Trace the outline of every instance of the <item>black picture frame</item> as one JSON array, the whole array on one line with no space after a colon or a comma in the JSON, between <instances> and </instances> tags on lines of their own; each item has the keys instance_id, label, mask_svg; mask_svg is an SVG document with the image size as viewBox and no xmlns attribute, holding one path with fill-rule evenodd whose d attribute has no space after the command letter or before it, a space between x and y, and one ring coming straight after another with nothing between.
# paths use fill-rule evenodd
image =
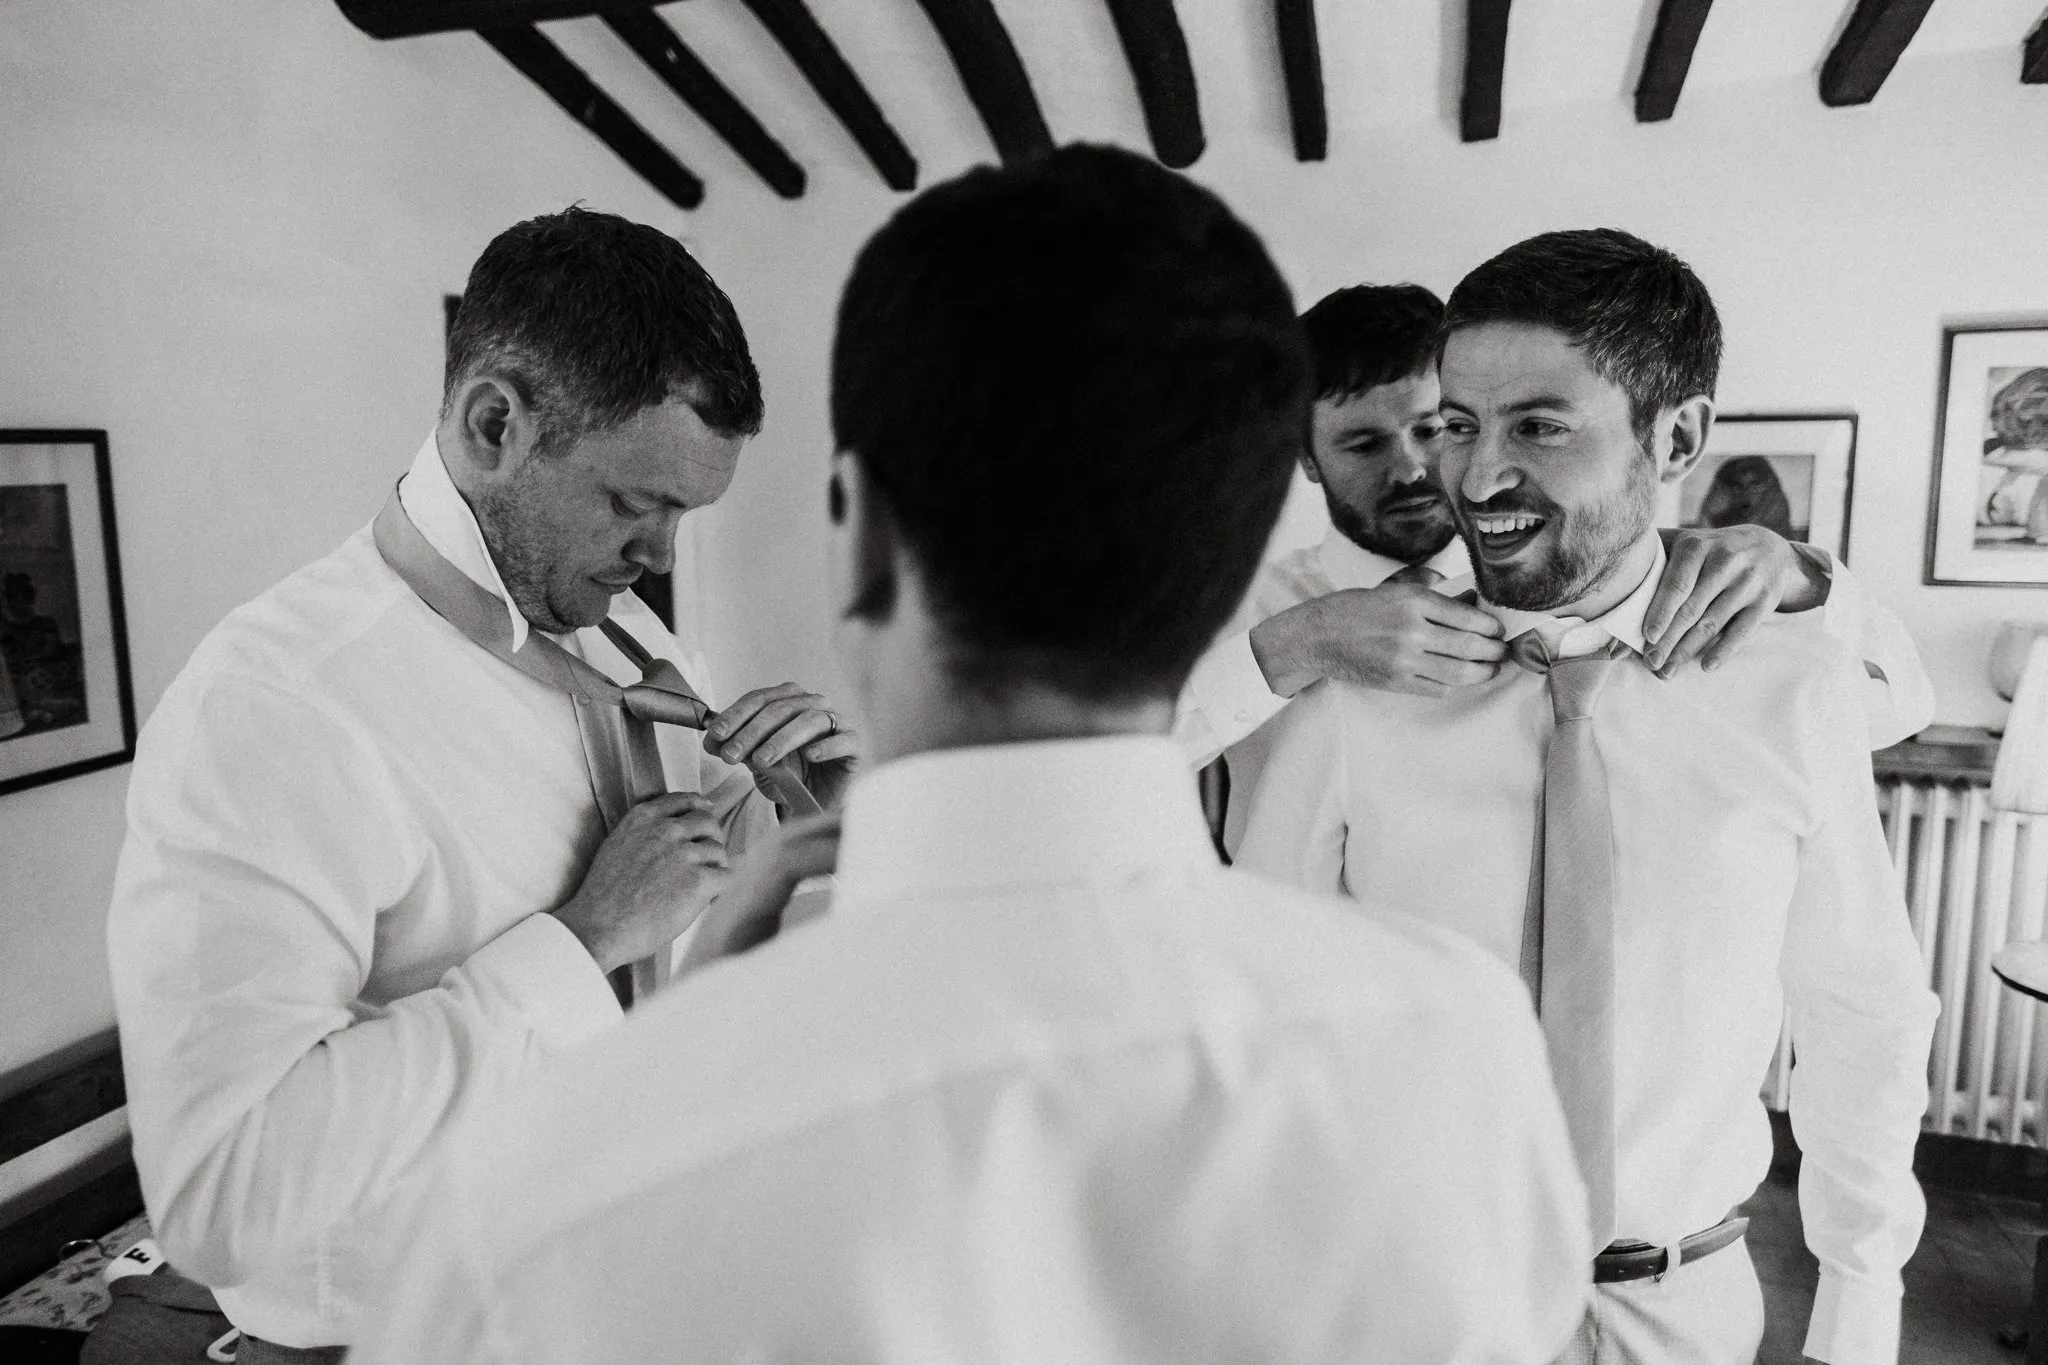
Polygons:
<instances>
[{"instance_id":1,"label":"black picture frame","mask_svg":"<svg viewBox=\"0 0 2048 1365\"><path fill-rule=\"evenodd\" d=\"M1717 415L1701 461L1674 492L1681 504L1695 502L1694 490L1708 484L1721 466L1733 458L1756 457L1781 464L1786 457L1809 461L1806 484L1793 500L1794 510L1802 506L1806 517L1802 525L1771 527L1828 552L1838 563L1848 562L1860 425L1858 414L1848 409L1730 411ZM1674 526L1690 524L1680 514L1661 519Z\"/></svg>"},{"instance_id":2,"label":"black picture frame","mask_svg":"<svg viewBox=\"0 0 2048 1365\"><path fill-rule=\"evenodd\" d=\"M79 720L63 720L64 686L49 690L57 699L43 709L47 724L25 720L38 704L32 692L26 702L10 676L4 701L22 726L0 740L0 796L133 761L137 728L107 431L99 429L0 428L0 505L10 489L66 490L54 505L66 509L65 544L72 568L65 619L33 613L36 588L32 574L10 568L4 505L0 507L0 627L16 627L24 599L29 604L26 625L49 623L35 638L76 654ZM89 528L101 551L96 557L70 533L88 515L97 519ZM23 638L11 629L0 635L0 667L9 667L7 645ZM72 500L69 492L81 481L90 481L90 495ZM66 660L40 672L65 678ZM31 482L31 477L50 478L53 468L64 483ZM41 459L45 473L33 476L30 460ZM27 742L34 747L9 753L10 746ZM66 624L79 639L65 639Z\"/></svg>"},{"instance_id":3,"label":"black picture frame","mask_svg":"<svg viewBox=\"0 0 2048 1365\"><path fill-rule=\"evenodd\" d=\"M1981 435L1988 414L1977 410L1991 386L1990 368L2033 369L2048 365L2048 316L1947 324L1943 326L1923 566L1924 585L2019 588L2048 586L2048 546L2034 540L2039 549L1987 549L1983 542L1992 532L1971 533L1978 516L1979 490L1969 484L1991 460L1988 449L1965 453L1960 448L1971 430ZM1972 411L1957 405L1968 402Z\"/></svg>"}]
</instances>

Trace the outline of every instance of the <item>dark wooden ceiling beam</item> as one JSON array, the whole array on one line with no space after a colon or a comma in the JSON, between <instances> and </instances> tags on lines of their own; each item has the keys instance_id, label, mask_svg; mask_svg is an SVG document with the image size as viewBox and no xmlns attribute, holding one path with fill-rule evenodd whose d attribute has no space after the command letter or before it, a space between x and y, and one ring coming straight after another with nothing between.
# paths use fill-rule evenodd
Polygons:
<instances>
[{"instance_id":1,"label":"dark wooden ceiling beam","mask_svg":"<svg viewBox=\"0 0 2048 1365\"><path fill-rule=\"evenodd\" d=\"M1295 153L1298 161L1322 161L1327 155L1327 119L1314 0L1274 0L1282 70L1287 94Z\"/></svg>"},{"instance_id":2,"label":"dark wooden ceiling beam","mask_svg":"<svg viewBox=\"0 0 2048 1365\"><path fill-rule=\"evenodd\" d=\"M479 35L670 201L687 210L697 207L703 199L703 183L648 134L555 45L530 26L520 25L479 27Z\"/></svg>"},{"instance_id":3,"label":"dark wooden ceiling beam","mask_svg":"<svg viewBox=\"0 0 2048 1365\"><path fill-rule=\"evenodd\" d=\"M1489 140L1499 136L1502 90L1510 5L1510 0L1467 0L1466 44L1460 112L1460 135L1464 142Z\"/></svg>"},{"instance_id":4,"label":"dark wooden ceiling beam","mask_svg":"<svg viewBox=\"0 0 2048 1365\"><path fill-rule=\"evenodd\" d=\"M1202 154L1205 144L1195 79L1184 35L1171 0L1106 0L1134 80L1155 154L1164 165L1177 169L1189 166Z\"/></svg>"},{"instance_id":5,"label":"dark wooden ceiling beam","mask_svg":"<svg viewBox=\"0 0 2048 1365\"><path fill-rule=\"evenodd\" d=\"M1004 163L1009 164L1051 149L1053 142L1019 55L990 0L919 0L950 56Z\"/></svg>"},{"instance_id":6,"label":"dark wooden ceiling beam","mask_svg":"<svg viewBox=\"0 0 2048 1365\"><path fill-rule=\"evenodd\" d=\"M2043 18L2024 42L2022 50L2022 70L2021 79L2023 83L2048 84L2048 13L2044 13Z\"/></svg>"},{"instance_id":7,"label":"dark wooden ceiling beam","mask_svg":"<svg viewBox=\"0 0 2048 1365\"><path fill-rule=\"evenodd\" d=\"M908 191L916 187L918 170L916 161L857 76L801 0L744 0L861 148L887 185L898 191Z\"/></svg>"},{"instance_id":8,"label":"dark wooden ceiling beam","mask_svg":"<svg viewBox=\"0 0 2048 1365\"><path fill-rule=\"evenodd\" d=\"M780 196L787 199L801 197L807 184L804 171L737 97L707 67L664 20L648 10L605 14L604 23L739 155Z\"/></svg>"},{"instance_id":9,"label":"dark wooden ceiling beam","mask_svg":"<svg viewBox=\"0 0 2048 1365\"><path fill-rule=\"evenodd\" d=\"M1859 0L1844 29L1824 63L1819 82L1821 100L1831 108L1868 103L1876 95L1920 25L1934 0Z\"/></svg>"},{"instance_id":10,"label":"dark wooden ceiling beam","mask_svg":"<svg viewBox=\"0 0 2048 1365\"><path fill-rule=\"evenodd\" d=\"M1668 121L1675 109L1713 0L1661 0L1635 96L1635 115L1638 122Z\"/></svg>"},{"instance_id":11,"label":"dark wooden ceiling beam","mask_svg":"<svg viewBox=\"0 0 2048 1365\"><path fill-rule=\"evenodd\" d=\"M337 0L338 7L345 18L365 33L380 39L393 39L439 32L479 30L486 27L502 28L585 16L607 9L650 9L655 0L612 0L608 3L594 3L590 0Z\"/></svg>"}]
</instances>

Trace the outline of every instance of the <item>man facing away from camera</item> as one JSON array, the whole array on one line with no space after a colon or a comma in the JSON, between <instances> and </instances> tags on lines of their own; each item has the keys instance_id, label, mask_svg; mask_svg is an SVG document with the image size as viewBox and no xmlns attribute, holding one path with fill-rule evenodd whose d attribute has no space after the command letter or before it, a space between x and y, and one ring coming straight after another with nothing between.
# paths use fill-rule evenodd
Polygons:
<instances>
[{"instance_id":1,"label":"man facing away from camera","mask_svg":"<svg viewBox=\"0 0 2048 1365\"><path fill-rule=\"evenodd\" d=\"M455 1141L366 1361L557 1360L1112 1361L1545 1361L1584 1312L1585 1213L1535 1027L1511 974L1457 936L1228 872L1210 847L1170 719L1185 673L1242 594L1284 497L1309 402L1308 365L1286 289L1257 238L1205 189L1123 151L1070 146L1017 170L978 170L921 194L861 252L840 306L832 386L838 644L873 747L846 805L833 913L705 969Z\"/></svg>"},{"instance_id":2,"label":"man facing away from camera","mask_svg":"<svg viewBox=\"0 0 2048 1365\"><path fill-rule=\"evenodd\" d=\"M442 416L374 525L232 614L204 640L151 719L139 747L108 933L137 1161L156 1236L177 1268L211 1287L243 1337L241 1363L334 1359L353 1336L393 1212L416 1194L427 1151L457 1116L549 1055L617 1023L621 1006L605 974L665 948L717 896L751 894L750 874L728 875L728 858L775 820L748 773L795 753L817 797L843 783L852 742L818 698L793 684L751 692L717 715L707 739L626 714L617 684L641 680L640 653L676 688L705 690L703 667L626 588L643 572L669 572L678 517L723 495L762 410L758 379L730 301L681 245L650 227L576 209L509 228L476 261L450 341Z\"/></svg>"},{"instance_id":3,"label":"man facing away from camera","mask_svg":"<svg viewBox=\"0 0 2048 1365\"><path fill-rule=\"evenodd\" d=\"M1889 1365L1897 1358L1901 1267L1918 1239L1925 1207L1911 1171L1935 1009L1878 824L1857 661L1809 618L1774 616L1712 675L1688 669L1663 678L1647 665L1643 624L1666 554L1651 522L1656 489L1692 468L1710 431L1722 333L1708 292L1678 259L1623 232L1552 233L1517 245L1469 274L1449 299L1443 344L1444 482L1476 572L1480 602L1502 618L1512 664L1491 681L1433 698L1372 693L1338 682L1312 688L1282 716L1238 861L1314 890L1340 889L1469 935L1520 972L1537 1007L1591 1204L1596 1296L1567 1361L1748 1364L1762 1337L1761 1295L1733 1212L1767 1172L1772 1141L1758 1095L1788 1004L1796 1058L1791 1100L1807 1238L1821 1269L1805 1353L1833 1365Z\"/></svg>"},{"instance_id":4,"label":"man facing away from camera","mask_svg":"<svg viewBox=\"0 0 2048 1365\"><path fill-rule=\"evenodd\" d=\"M1442 427L1436 345L1444 305L1418 284L1350 286L1327 295L1302 316L1315 365L1316 400L1301 468L1323 493L1332 525L1320 544L1287 554L1262 568L1237 616L1197 667L1183 696L1175 732L1198 768L1227 751L1229 788L1223 843L1235 852L1271 739L1266 724L1298 692L1323 676L1379 690L1435 695L1491 680L1507 655L1497 617L1456 598L1471 585L1469 564L1437 469ZM1710 670L1735 652L1770 613L1809 613L1865 662L1871 746L1887 746L1920 730L1933 718L1933 690L1910 637L1890 611L1868 598L1848 570L1816 547L1794 544L1758 525L1664 532L1669 556L1645 619L1647 662L1666 677L1697 659Z\"/></svg>"}]
</instances>

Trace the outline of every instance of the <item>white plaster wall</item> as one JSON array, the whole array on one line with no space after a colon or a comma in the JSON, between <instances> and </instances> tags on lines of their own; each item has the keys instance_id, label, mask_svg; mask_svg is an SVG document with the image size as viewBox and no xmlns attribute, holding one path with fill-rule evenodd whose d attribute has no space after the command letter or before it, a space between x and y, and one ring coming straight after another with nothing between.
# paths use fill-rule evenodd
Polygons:
<instances>
[{"instance_id":1,"label":"white plaster wall","mask_svg":"<svg viewBox=\"0 0 2048 1365\"><path fill-rule=\"evenodd\" d=\"M290 0L123 0L101 4L16 0L0 10L0 415L0 426L99 426L109 430L138 708L145 717L206 630L226 612L367 521L432 424L439 391L443 292L459 291L473 255L505 224L582 198L686 234L684 217L640 185L473 37L452 36L378 45L350 28L331 5ZM0 798L0 1074L113 1022L102 948L105 907L120 839L128 771L117 769Z\"/></svg>"},{"instance_id":2,"label":"white plaster wall","mask_svg":"<svg viewBox=\"0 0 2048 1365\"><path fill-rule=\"evenodd\" d=\"M214 620L366 520L429 426L439 390L440 298L499 227L579 198L662 226L689 241L737 301L765 376L770 416L731 496L698 526L701 611L725 689L832 674L821 594L827 360L833 299L859 242L897 203L789 70L750 46L722 66L789 140L813 181L803 201L778 202L644 76L619 92L712 185L705 209L686 216L656 197L473 38L456 35L377 45L305 0L12 0L0 21L0 425L105 426L111 434L138 702L144 715ZM1621 99L1513 109L1498 143L1461 147L1435 107L1401 127L1336 127L1327 164L1294 164L1280 116L1210 121L1211 150L1195 170L1265 232L1304 303L1340 283L1409 278L1445 291L1469 265L1525 234L1553 227L1614 223L1675 247L1715 289L1731 333L1722 397L1727 408L1851 407L1863 414L1851 556L1857 571L1904 615L1930 658L1945 721L1994 722L2003 710L1983 682L1983 650L2001 617L2048 616L2048 593L1919 585L1942 320L2048 310L2048 88L2018 86L2014 52L1908 56L1872 107L1824 110L1809 75L1702 85L1666 126L1637 127ZM127 780L119 769L0 799L0 1075L110 1022L101 933ZM962 168L982 144L947 71L863 69L920 154L927 183ZM1313 535L1313 502L1296 509L1289 536ZM863 9L820 5L836 28ZM669 11L685 32L700 4ZM1100 131L1135 136L1127 116ZM927 137L916 118L950 120Z\"/></svg>"}]
</instances>

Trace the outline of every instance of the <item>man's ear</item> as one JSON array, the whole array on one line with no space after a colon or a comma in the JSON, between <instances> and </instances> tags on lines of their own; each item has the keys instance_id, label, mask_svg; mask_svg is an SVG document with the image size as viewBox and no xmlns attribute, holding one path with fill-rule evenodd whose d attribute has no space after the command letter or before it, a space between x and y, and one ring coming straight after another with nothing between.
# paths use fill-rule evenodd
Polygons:
<instances>
[{"instance_id":1,"label":"man's ear","mask_svg":"<svg viewBox=\"0 0 2048 1365\"><path fill-rule=\"evenodd\" d=\"M1298 451L1297 459L1303 472L1310 482L1319 486L1322 482L1319 467L1316 462L1312 444L1305 439Z\"/></svg>"},{"instance_id":2,"label":"man's ear","mask_svg":"<svg viewBox=\"0 0 2048 1365\"><path fill-rule=\"evenodd\" d=\"M827 492L828 511L833 527L836 616L880 623L889 619L895 606L901 562L901 538L892 513L857 458L849 452L839 452L833 457Z\"/></svg>"},{"instance_id":3,"label":"man's ear","mask_svg":"<svg viewBox=\"0 0 2048 1365\"><path fill-rule=\"evenodd\" d=\"M1703 454L1714 422L1715 407L1712 399L1701 394L1681 402L1663 417L1657 445L1669 447L1656 452L1659 482L1676 484L1689 475Z\"/></svg>"},{"instance_id":4,"label":"man's ear","mask_svg":"<svg viewBox=\"0 0 2048 1365\"><path fill-rule=\"evenodd\" d=\"M515 385L501 377L484 373L463 381L441 430L444 456L455 457L485 479L502 479L517 471L534 452L540 435L535 414Z\"/></svg>"}]
</instances>

